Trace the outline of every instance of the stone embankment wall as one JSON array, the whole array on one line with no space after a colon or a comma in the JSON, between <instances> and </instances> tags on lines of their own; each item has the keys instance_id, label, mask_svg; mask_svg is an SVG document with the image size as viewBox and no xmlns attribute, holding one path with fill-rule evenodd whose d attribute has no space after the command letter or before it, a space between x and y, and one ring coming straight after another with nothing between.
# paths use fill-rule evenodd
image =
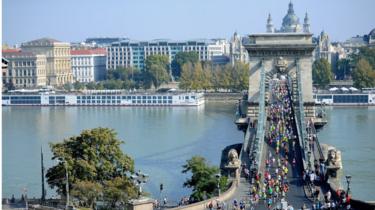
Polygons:
<instances>
[{"instance_id":1,"label":"stone embankment wall","mask_svg":"<svg viewBox=\"0 0 375 210\"><path fill-rule=\"evenodd\" d=\"M241 93L231 93L227 92L229 93L205 93L204 96L206 101L210 101L227 102L238 102L238 100L243 98L243 94Z\"/></svg>"},{"instance_id":2,"label":"stone embankment wall","mask_svg":"<svg viewBox=\"0 0 375 210\"><path fill-rule=\"evenodd\" d=\"M214 197L210 199L184 206L182 206L170 209L171 210L204 210L208 209L208 206L211 201L214 205L216 204L216 200L223 201L227 200L232 197L237 189L238 185L238 179L234 179L231 184L230 188L219 196L220 197Z\"/></svg>"}]
</instances>

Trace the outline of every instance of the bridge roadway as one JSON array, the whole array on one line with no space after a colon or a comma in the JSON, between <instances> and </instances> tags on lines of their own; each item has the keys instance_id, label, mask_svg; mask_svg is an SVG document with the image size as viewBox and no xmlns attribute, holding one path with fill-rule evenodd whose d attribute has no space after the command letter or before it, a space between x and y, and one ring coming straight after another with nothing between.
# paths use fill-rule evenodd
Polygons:
<instances>
[{"instance_id":1,"label":"bridge roadway","mask_svg":"<svg viewBox=\"0 0 375 210\"><path fill-rule=\"evenodd\" d=\"M286 178L289 189L285 196L285 200L295 208L293 209L300 209L304 204L311 209L312 204L313 204L311 200L307 198L305 193L302 175L303 167L301 151L300 146L297 139L295 139L296 143L293 151L293 142L291 138L286 146L290 151L288 155L289 163L287 166L288 171ZM226 201L227 205L227 209L232 209L234 200L240 201L243 200L246 204L246 209L268 209L267 201L261 200L255 203L250 201L252 197L250 190L252 186L251 187L250 181L245 179L242 172L238 188L234 195L230 199ZM283 159L285 156L285 151L281 148L279 154L276 154L275 146L275 142L271 143L267 140L264 145L262 160L265 163L270 154L272 157ZM286 87L286 83L281 84L281 81L274 81L270 86L270 93L271 97L268 104L273 104L277 106L282 106L283 103L276 98L274 86L283 85L281 86ZM288 123L290 123L291 127L292 136L297 136L296 122L291 118ZM266 135L270 130L271 119L270 110L270 105L267 111L267 116ZM241 155L241 160L246 166L250 166L249 155L246 153ZM275 164L270 164L268 170L272 173L272 177L276 178L274 173L277 163ZM273 208L280 204L280 199L274 199L271 207ZM290 94L288 93L287 101L289 99L289 107L282 107L291 110L292 103ZM260 169L265 174L267 166ZM296 161L296 164L291 163L294 157ZM292 116L292 113L285 113L285 115ZM280 132L276 134L282 136ZM264 181L262 176L261 182ZM264 166L266 164L260 164Z\"/></svg>"}]
</instances>

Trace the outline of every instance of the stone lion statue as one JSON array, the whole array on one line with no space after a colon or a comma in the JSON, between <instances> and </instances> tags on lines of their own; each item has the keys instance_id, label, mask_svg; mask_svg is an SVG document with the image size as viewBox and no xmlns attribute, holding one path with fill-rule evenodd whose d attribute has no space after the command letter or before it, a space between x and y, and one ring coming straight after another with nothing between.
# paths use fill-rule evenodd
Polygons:
<instances>
[{"instance_id":1,"label":"stone lion statue","mask_svg":"<svg viewBox=\"0 0 375 210\"><path fill-rule=\"evenodd\" d=\"M334 149L332 149L328 151L327 164L329 166L335 166L337 161L337 151Z\"/></svg>"},{"instance_id":2,"label":"stone lion statue","mask_svg":"<svg viewBox=\"0 0 375 210\"><path fill-rule=\"evenodd\" d=\"M235 166L240 165L240 162L237 151L235 149L231 149L230 151L229 149L228 156L228 165L231 166Z\"/></svg>"}]
</instances>

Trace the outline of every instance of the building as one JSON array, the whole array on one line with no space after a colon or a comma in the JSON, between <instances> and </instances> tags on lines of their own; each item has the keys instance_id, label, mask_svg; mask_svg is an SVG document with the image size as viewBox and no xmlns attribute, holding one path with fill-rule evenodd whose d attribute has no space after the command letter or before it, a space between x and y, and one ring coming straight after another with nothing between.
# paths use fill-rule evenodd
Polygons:
<instances>
[{"instance_id":1,"label":"building","mask_svg":"<svg viewBox=\"0 0 375 210\"><path fill-rule=\"evenodd\" d=\"M3 57L8 61L8 65L6 71L3 71L3 84L6 85L10 84L16 88L33 88L38 87L45 86L47 81L46 70L46 55L38 55L30 52L12 51L3 51Z\"/></svg>"},{"instance_id":2,"label":"building","mask_svg":"<svg viewBox=\"0 0 375 210\"><path fill-rule=\"evenodd\" d=\"M181 41L160 40L144 41L134 41L127 39L125 39L120 41L112 43L107 49L107 69L115 69L120 66L129 67L135 67L142 70L144 69L147 56L158 54L159 55L164 55L168 56L170 63L174 58L178 52L189 52L193 51L198 53L200 61L206 61L210 60L215 56L229 55L229 43L224 39L199 40Z\"/></svg>"},{"instance_id":3,"label":"building","mask_svg":"<svg viewBox=\"0 0 375 210\"><path fill-rule=\"evenodd\" d=\"M375 47L375 29L372 29L368 34L361 36L358 35L349 39L342 43L342 45L345 50L347 54L350 54L357 51L359 47Z\"/></svg>"},{"instance_id":4,"label":"building","mask_svg":"<svg viewBox=\"0 0 375 210\"><path fill-rule=\"evenodd\" d=\"M73 83L73 76L71 70L71 66L70 45L69 43L61 42L53 39L47 38L43 38L24 43L21 46L21 50L24 52L30 52L36 54L41 54L46 56L47 64L46 62L47 78L47 85L57 86L61 86L67 83Z\"/></svg>"},{"instance_id":5,"label":"building","mask_svg":"<svg viewBox=\"0 0 375 210\"><path fill-rule=\"evenodd\" d=\"M230 40L230 58L232 65L233 65L235 61L247 63L249 58L248 59L248 54L243 44L245 37L242 37L237 34L237 32L235 32L233 36Z\"/></svg>"},{"instance_id":6,"label":"building","mask_svg":"<svg viewBox=\"0 0 375 210\"><path fill-rule=\"evenodd\" d=\"M71 50L71 60L72 70L74 81L76 81L84 83L102 80L104 79L106 70L106 50L103 48L99 48L95 49Z\"/></svg>"},{"instance_id":7,"label":"building","mask_svg":"<svg viewBox=\"0 0 375 210\"><path fill-rule=\"evenodd\" d=\"M323 31L322 31L320 35L318 36L317 41L317 46L315 50L315 59L326 59L329 63L333 63L331 61L331 55L333 52L332 46L329 38L328 34Z\"/></svg>"},{"instance_id":8,"label":"building","mask_svg":"<svg viewBox=\"0 0 375 210\"><path fill-rule=\"evenodd\" d=\"M114 42L118 42L125 38L102 37L99 37L95 38L87 38L85 41L85 43L93 46L101 47L105 47L109 46Z\"/></svg>"}]
</instances>

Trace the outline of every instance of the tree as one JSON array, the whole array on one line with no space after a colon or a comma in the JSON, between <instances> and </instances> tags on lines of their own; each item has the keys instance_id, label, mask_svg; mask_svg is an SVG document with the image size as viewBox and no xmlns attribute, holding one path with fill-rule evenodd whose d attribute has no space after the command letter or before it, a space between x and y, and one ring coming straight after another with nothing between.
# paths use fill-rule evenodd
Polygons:
<instances>
[{"instance_id":1,"label":"tree","mask_svg":"<svg viewBox=\"0 0 375 210\"><path fill-rule=\"evenodd\" d=\"M356 53L351 54L350 57L352 61L352 66L356 66L357 63L362 59L366 59L372 67L374 70L375 68L375 48L363 47L358 49L360 50Z\"/></svg>"},{"instance_id":2,"label":"tree","mask_svg":"<svg viewBox=\"0 0 375 210\"><path fill-rule=\"evenodd\" d=\"M121 89L123 86L123 82L120 80L116 79L112 79L110 80L106 80L101 82L102 85L103 83L104 88L107 89Z\"/></svg>"},{"instance_id":3,"label":"tree","mask_svg":"<svg viewBox=\"0 0 375 210\"><path fill-rule=\"evenodd\" d=\"M64 90L69 91L71 91L73 87L74 86L70 83L67 83L63 85Z\"/></svg>"},{"instance_id":4,"label":"tree","mask_svg":"<svg viewBox=\"0 0 375 210\"><path fill-rule=\"evenodd\" d=\"M187 179L183 185L185 187L192 188L192 192L191 197L194 202L202 201L205 197L209 198L213 197L217 191L217 180L216 176L219 172L219 168L214 166L209 166L205 158L198 156L194 156L189 160L185 163L187 164L183 165L183 169L182 173L188 173L188 172L192 174L191 178ZM221 176L219 180L219 186L223 191L227 185L227 177Z\"/></svg>"},{"instance_id":5,"label":"tree","mask_svg":"<svg viewBox=\"0 0 375 210\"><path fill-rule=\"evenodd\" d=\"M337 64L337 67L334 72L337 80L343 80L347 78L348 77L346 76L351 74L350 61L349 59L340 59Z\"/></svg>"},{"instance_id":6,"label":"tree","mask_svg":"<svg viewBox=\"0 0 375 210\"><path fill-rule=\"evenodd\" d=\"M77 181L74 185L73 183L73 188L71 191L71 195L75 197L80 200L84 207L94 208L93 207L95 202L98 197L99 197L103 190L103 186L98 183L93 182L89 181Z\"/></svg>"},{"instance_id":7,"label":"tree","mask_svg":"<svg viewBox=\"0 0 375 210\"><path fill-rule=\"evenodd\" d=\"M185 63L182 67L182 70L180 79L179 88L182 89L186 90L190 90L192 89L193 79L193 67L192 63L188 62L189 63Z\"/></svg>"},{"instance_id":8,"label":"tree","mask_svg":"<svg viewBox=\"0 0 375 210\"><path fill-rule=\"evenodd\" d=\"M173 76L178 79L181 77L182 67L185 64L190 62L191 63L195 63L199 61L199 54L196 52L178 52L175 56L171 63L172 73Z\"/></svg>"},{"instance_id":9,"label":"tree","mask_svg":"<svg viewBox=\"0 0 375 210\"><path fill-rule=\"evenodd\" d=\"M145 70L146 70L145 75L145 80L148 84L149 87L151 83L157 88L163 83L167 82L171 79L168 73L169 60L167 56L163 55L151 55L149 56L148 56L145 62L146 65Z\"/></svg>"},{"instance_id":10,"label":"tree","mask_svg":"<svg viewBox=\"0 0 375 210\"><path fill-rule=\"evenodd\" d=\"M130 179L130 174L134 172L134 162L132 158L121 151L120 146L124 142L118 139L114 130L106 128L96 128L89 130L85 130L78 136L74 136L67 139L60 143L51 143L50 145L53 155L52 159L60 161L56 165L48 169L46 176L47 182L52 188L56 188L58 193L62 195L66 195L65 185L66 181L65 171L67 170L69 181L69 188L72 189L77 197L83 199L89 203L97 198L100 189L104 188L108 194L109 186L114 190L118 185L110 185L109 183L116 180L116 182L127 183L126 185L120 185L118 190L121 190L128 198L132 198L136 196L136 188ZM98 191L88 195L81 195L91 189Z\"/></svg>"},{"instance_id":11,"label":"tree","mask_svg":"<svg viewBox=\"0 0 375 210\"><path fill-rule=\"evenodd\" d=\"M124 204L130 199L133 198L138 194L137 189L133 187L133 183L129 180L123 179L119 177L113 178L115 179L105 181L104 186L104 192L103 190L104 199L108 205L112 208L114 208L119 204L117 203ZM128 189L128 191L124 191L123 189Z\"/></svg>"},{"instance_id":12,"label":"tree","mask_svg":"<svg viewBox=\"0 0 375 210\"><path fill-rule=\"evenodd\" d=\"M220 66L216 66L215 69L211 69L212 73L211 72L212 77L211 75L211 81L212 87L213 87L215 91L217 91L221 88L221 84L222 72L223 71L221 67Z\"/></svg>"},{"instance_id":13,"label":"tree","mask_svg":"<svg viewBox=\"0 0 375 210\"><path fill-rule=\"evenodd\" d=\"M86 88L90 90L92 90L96 89L96 85L95 82L90 82L86 84Z\"/></svg>"},{"instance_id":14,"label":"tree","mask_svg":"<svg viewBox=\"0 0 375 210\"><path fill-rule=\"evenodd\" d=\"M74 84L73 82L73 86L75 90L80 90L84 88L84 85L78 81L77 80Z\"/></svg>"},{"instance_id":15,"label":"tree","mask_svg":"<svg viewBox=\"0 0 375 210\"><path fill-rule=\"evenodd\" d=\"M371 65L370 64L366 59L360 59L357 63L355 67L355 69L352 74L353 79L354 83L354 86L358 88L373 87L375 86L375 72Z\"/></svg>"},{"instance_id":16,"label":"tree","mask_svg":"<svg viewBox=\"0 0 375 210\"><path fill-rule=\"evenodd\" d=\"M192 80L193 80L191 88L197 91L198 90L203 89L204 78L204 74L201 63L199 62L193 64L194 71L193 72L193 76Z\"/></svg>"},{"instance_id":17,"label":"tree","mask_svg":"<svg viewBox=\"0 0 375 210\"><path fill-rule=\"evenodd\" d=\"M315 84L321 88L325 88L331 81L333 79L333 75L331 70L331 66L326 59L322 58L320 59L315 61L313 65L312 74L314 84Z\"/></svg>"},{"instance_id":18,"label":"tree","mask_svg":"<svg viewBox=\"0 0 375 210\"><path fill-rule=\"evenodd\" d=\"M247 90L249 85L249 65L241 62L235 62L234 66L231 69L231 89L235 91L238 91Z\"/></svg>"}]
</instances>

